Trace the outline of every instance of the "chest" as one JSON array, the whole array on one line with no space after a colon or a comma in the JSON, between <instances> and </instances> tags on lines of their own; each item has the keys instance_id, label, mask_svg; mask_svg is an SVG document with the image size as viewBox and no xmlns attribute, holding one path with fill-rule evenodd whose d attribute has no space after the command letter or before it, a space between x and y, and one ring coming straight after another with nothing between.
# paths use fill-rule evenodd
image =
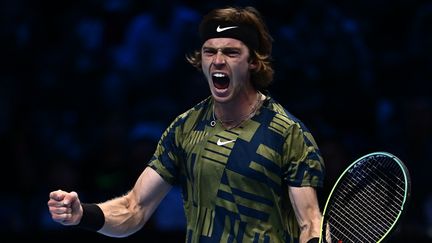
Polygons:
<instances>
[{"instance_id":1,"label":"chest","mask_svg":"<svg viewBox=\"0 0 432 243\"><path fill-rule=\"evenodd\" d=\"M199 188L200 192L196 191L201 195L209 195L200 198L211 198L216 194L218 189L225 187L234 188L238 188L245 191L257 191L264 190L268 191L269 187L275 188L279 188L282 181L282 145L268 129L256 121L250 120L245 126L230 130L226 130L219 126L214 127L202 132L191 133L188 141L194 141L185 147L185 170L190 188Z\"/></svg>"}]
</instances>

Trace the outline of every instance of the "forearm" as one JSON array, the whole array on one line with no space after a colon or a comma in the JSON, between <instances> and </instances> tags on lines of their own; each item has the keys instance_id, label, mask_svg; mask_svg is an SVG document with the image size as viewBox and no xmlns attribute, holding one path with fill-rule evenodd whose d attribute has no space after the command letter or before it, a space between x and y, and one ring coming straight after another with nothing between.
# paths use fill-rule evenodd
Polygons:
<instances>
[{"instance_id":1,"label":"forearm","mask_svg":"<svg viewBox=\"0 0 432 243\"><path fill-rule=\"evenodd\" d=\"M300 228L300 233L299 242L304 243L312 238L320 236L321 220L321 213L319 209L318 203L315 191L315 189L311 187L289 187L289 193L291 201L297 220L298 224Z\"/></svg>"},{"instance_id":2,"label":"forearm","mask_svg":"<svg viewBox=\"0 0 432 243\"><path fill-rule=\"evenodd\" d=\"M98 205L102 210L104 214L105 220L105 224L98 232L105 235L113 237L125 237L134 233L143 227L148 218L144 208L137 203L131 198L130 194L122 197L116 198Z\"/></svg>"}]
</instances>

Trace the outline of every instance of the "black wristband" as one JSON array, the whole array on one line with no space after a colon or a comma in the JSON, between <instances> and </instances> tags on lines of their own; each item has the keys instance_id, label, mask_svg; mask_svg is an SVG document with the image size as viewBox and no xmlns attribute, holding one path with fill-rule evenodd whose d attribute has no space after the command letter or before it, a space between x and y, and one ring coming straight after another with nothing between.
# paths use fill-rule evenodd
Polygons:
<instances>
[{"instance_id":1,"label":"black wristband","mask_svg":"<svg viewBox=\"0 0 432 243\"><path fill-rule=\"evenodd\" d=\"M319 238L317 237L313 237L315 238L311 238L311 239L306 242L308 243L319 243Z\"/></svg>"},{"instance_id":2,"label":"black wristband","mask_svg":"<svg viewBox=\"0 0 432 243\"><path fill-rule=\"evenodd\" d=\"M83 214L80 222L77 226L81 228L86 229L92 231L99 231L103 226L105 222L105 218L103 212L100 207L96 204L90 204L82 203L81 205L83 209Z\"/></svg>"}]
</instances>

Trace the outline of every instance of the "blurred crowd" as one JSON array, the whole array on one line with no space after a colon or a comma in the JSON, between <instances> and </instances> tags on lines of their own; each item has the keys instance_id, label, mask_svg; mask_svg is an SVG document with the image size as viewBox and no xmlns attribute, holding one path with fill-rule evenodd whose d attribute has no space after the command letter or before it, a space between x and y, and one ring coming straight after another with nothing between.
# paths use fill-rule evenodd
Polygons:
<instances>
[{"instance_id":1,"label":"blurred crowd","mask_svg":"<svg viewBox=\"0 0 432 243\"><path fill-rule=\"evenodd\" d=\"M51 221L46 205L49 191L59 189L78 191L85 202L98 202L124 193L131 187L151 156L161 133L175 117L210 94L203 76L186 62L185 55L200 47L197 30L201 16L211 9L228 5L255 6L263 15L274 38L273 61L276 72L270 94L307 125L317 141L327 165L327 180L319 198L323 204L338 174L355 159L369 152L389 151L405 162L411 174L412 194L408 210L396 232L394 242L419 242L432 239L432 190L429 178L432 167L432 93L428 85L432 78L432 1L382 0L325 1L321 0L288 1L284 0L250 1L100 0L74 1L40 1L18 0L0 2L0 42L2 53L0 71L0 141L2 169L0 203L0 232L17 236L50 235L66 229ZM144 229L153 232L177 232L176 237L182 237L184 222L179 188L174 188Z\"/></svg>"}]
</instances>

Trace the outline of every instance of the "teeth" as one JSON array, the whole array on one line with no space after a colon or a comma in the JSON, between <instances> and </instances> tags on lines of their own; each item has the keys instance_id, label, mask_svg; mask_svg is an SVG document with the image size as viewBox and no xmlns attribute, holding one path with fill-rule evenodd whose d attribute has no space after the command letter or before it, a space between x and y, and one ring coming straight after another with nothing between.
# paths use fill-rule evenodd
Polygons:
<instances>
[{"instance_id":1,"label":"teeth","mask_svg":"<svg viewBox=\"0 0 432 243\"><path fill-rule=\"evenodd\" d=\"M222 78L220 77L225 77L227 76L223 73L213 73L212 76Z\"/></svg>"}]
</instances>

